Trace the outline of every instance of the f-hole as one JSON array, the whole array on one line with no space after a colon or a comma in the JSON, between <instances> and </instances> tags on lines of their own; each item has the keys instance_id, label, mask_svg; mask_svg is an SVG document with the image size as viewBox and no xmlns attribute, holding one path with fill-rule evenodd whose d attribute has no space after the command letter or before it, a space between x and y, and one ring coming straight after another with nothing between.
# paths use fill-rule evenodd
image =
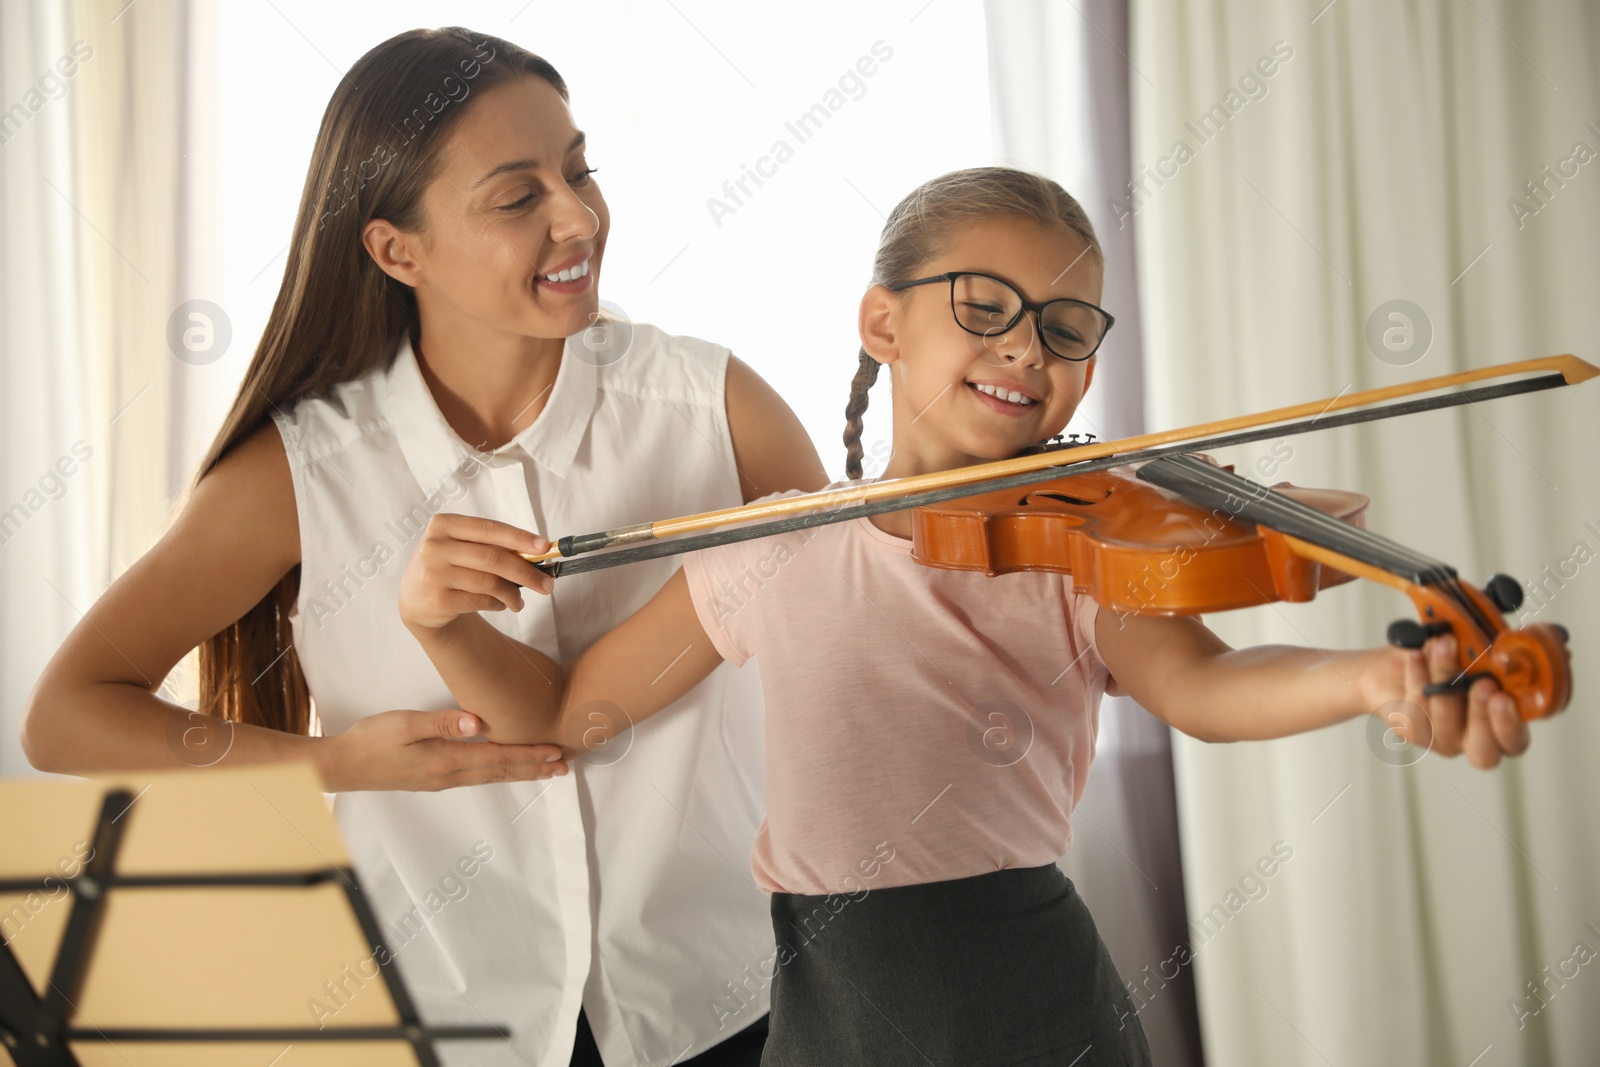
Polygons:
<instances>
[{"instance_id":1,"label":"f-hole","mask_svg":"<svg viewBox=\"0 0 1600 1067\"><path fill-rule=\"evenodd\" d=\"M1039 497L1046 498L1060 502L1080 506L1091 506L1105 500L1104 496L1095 500L1084 499L1075 497L1057 491L1041 491L1033 493L1025 494L1019 501L1019 506L1026 506L1030 503L1032 498Z\"/></svg>"}]
</instances>

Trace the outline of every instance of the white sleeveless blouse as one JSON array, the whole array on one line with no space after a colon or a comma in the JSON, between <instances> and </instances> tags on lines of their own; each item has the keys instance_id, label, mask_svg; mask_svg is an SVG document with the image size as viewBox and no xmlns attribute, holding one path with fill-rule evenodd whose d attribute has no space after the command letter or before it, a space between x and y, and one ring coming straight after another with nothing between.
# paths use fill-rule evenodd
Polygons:
<instances>
[{"instance_id":1,"label":"white sleeveless blouse","mask_svg":"<svg viewBox=\"0 0 1600 1067\"><path fill-rule=\"evenodd\" d=\"M340 793L333 808L358 872L425 1023L506 1026L512 1049L487 1040L443 1045L445 1064L565 1067L581 1002L607 1064L667 1066L726 1039L764 1014L774 948L767 901L751 880L747 861L762 812L763 750L759 680L752 669L723 666L672 707L635 727L555 780L420 791ZM570 338L546 406L531 426L493 453L475 453L449 428L424 380L409 341L402 341L391 365L274 415L289 456L299 517L301 578L293 642L326 735L338 734L364 716L391 709L445 710L458 704L397 613L400 579L431 514L444 511L492 517L552 538L737 505L742 499L725 409L726 349L636 324L627 353L605 366ZM560 578L551 597L525 592L523 611L483 614L497 629L566 663L651 598L679 564L663 559ZM322 992L319 1020L335 1023L343 995Z\"/></svg>"}]
</instances>

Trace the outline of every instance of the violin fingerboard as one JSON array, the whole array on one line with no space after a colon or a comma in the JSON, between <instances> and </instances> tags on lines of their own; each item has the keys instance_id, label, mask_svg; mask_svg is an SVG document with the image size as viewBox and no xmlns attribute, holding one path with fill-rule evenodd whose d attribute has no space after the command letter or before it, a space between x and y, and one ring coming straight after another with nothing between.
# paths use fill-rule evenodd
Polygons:
<instances>
[{"instance_id":1,"label":"violin fingerboard","mask_svg":"<svg viewBox=\"0 0 1600 1067\"><path fill-rule=\"evenodd\" d=\"M1386 537L1338 519L1246 477L1189 455L1172 455L1153 460L1137 468L1137 477L1201 506L1213 508L1343 554L1421 585L1438 585L1457 577L1453 567L1428 557Z\"/></svg>"}]
</instances>

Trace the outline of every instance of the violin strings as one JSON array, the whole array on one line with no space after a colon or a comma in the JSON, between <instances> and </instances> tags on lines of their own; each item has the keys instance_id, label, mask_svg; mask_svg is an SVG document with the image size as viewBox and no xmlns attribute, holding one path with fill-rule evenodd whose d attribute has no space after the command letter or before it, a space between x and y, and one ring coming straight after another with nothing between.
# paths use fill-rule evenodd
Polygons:
<instances>
[{"instance_id":1,"label":"violin strings","mask_svg":"<svg viewBox=\"0 0 1600 1067\"><path fill-rule=\"evenodd\" d=\"M1345 543L1348 533L1355 527L1337 520L1320 532L1305 529L1307 517L1281 505L1291 502L1279 495L1260 495L1262 486L1205 462L1184 457L1174 457L1157 461L1140 468L1140 478L1184 495L1196 496L1185 492L1186 487L1200 490L1201 502L1253 520L1258 516L1289 533L1310 534L1306 539L1340 551L1354 547ZM1380 554L1378 559L1367 558L1371 554L1364 545L1357 557L1388 570L1394 567L1396 560L1387 553Z\"/></svg>"},{"instance_id":2,"label":"violin strings","mask_svg":"<svg viewBox=\"0 0 1600 1067\"><path fill-rule=\"evenodd\" d=\"M1409 576L1406 567L1386 566L1375 557L1392 551L1415 570L1415 583L1429 586L1454 603L1478 630L1484 643L1490 643L1503 627L1486 617L1474 599L1467 594L1453 568L1382 536L1345 522L1280 494L1275 493L1266 498L1244 497L1249 502L1240 513L1254 512L1261 514L1276 512L1270 525L1403 576ZM1230 486L1253 494L1256 483L1193 457L1183 456L1155 461L1180 468L1198 483L1211 482L1213 487ZM1301 521L1319 528L1320 536L1313 535L1309 529L1300 525ZM1368 555L1352 546L1374 550Z\"/></svg>"},{"instance_id":3,"label":"violin strings","mask_svg":"<svg viewBox=\"0 0 1600 1067\"><path fill-rule=\"evenodd\" d=\"M1280 494L1275 494L1260 505L1260 511L1274 513L1275 523L1283 526L1285 532L1292 533L1423 584L1436 584L1448 579L1451 570L1447 566L1388 538L1343 521Z\"/></svg>"},{"instance_id":4,"label":"violin strings","mask_svg":"<svg viewBox=\"0 0 1600 1067\"><path fill-rule=\"evenodd\" d=\"M1268 512L1288 532L1306 535L1306 539L1360 558L1372 556L1364 561L1390 569L1396 573L1416 572L1426 578L1427 573L1448 570L1444 565L1396 542L1339 519L1280 494L1257 497L1262 488L1249 480L1197 460L1193 465L1183 464L1191 474L1226 486L1255 506L1245 509L1265 516Z\"/></svg>"},{"instance_id":5,"label":"violin strings","mask_svg":"<svg viewBox=\"0 0 1600 1067\"><path fill-rule=\"evenodd\" d=\"M1459 608L1470 617L1479 628L1487 641L1492 642L1496 633L1500 631L1503 627L1486 617L1472 598L1466 594L1458 579L1452 577L1444 588L1447 595L1456 601Z\"/></svg>"},{"instance_id":6,"label":"violin strings","mask_svg":"<svg viewBox=\"0 0 1600 1067\"><path fill-rule=\"evenodd\" d=\"M1260 494L1263 487L1248 479L1191 456L1166 457L1140 467L1140 478L1183 494L1185 483L1200 490L1205 502L1251 519L1258 515L1266 524L1422 584L1439 585L1454 578L1453 568L1387 538L1339 519L1279 493ZM1244 506L1236 508L1232 500L1244 499Z\"/></svg>"}]
</instances>

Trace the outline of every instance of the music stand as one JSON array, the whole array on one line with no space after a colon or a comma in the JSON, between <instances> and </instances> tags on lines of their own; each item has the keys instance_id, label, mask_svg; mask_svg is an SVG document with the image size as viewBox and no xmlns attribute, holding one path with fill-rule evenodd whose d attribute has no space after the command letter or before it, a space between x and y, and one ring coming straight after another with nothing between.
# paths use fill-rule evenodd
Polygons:
<instances>
[{"instance_id":1,"label":"music stand","mask_svg":"<svg viewBox=\"0 0 1600 1067\"><path fill-rule=\"evenodd\" d=\"M0 1065L22 1067L311 1067L439 1067L436 1040L507 1038L503 1026L427 1026L421 1022L346 852L312 766L296 763L66 779L0 780Z\"/></svg>"}]
</instances>

